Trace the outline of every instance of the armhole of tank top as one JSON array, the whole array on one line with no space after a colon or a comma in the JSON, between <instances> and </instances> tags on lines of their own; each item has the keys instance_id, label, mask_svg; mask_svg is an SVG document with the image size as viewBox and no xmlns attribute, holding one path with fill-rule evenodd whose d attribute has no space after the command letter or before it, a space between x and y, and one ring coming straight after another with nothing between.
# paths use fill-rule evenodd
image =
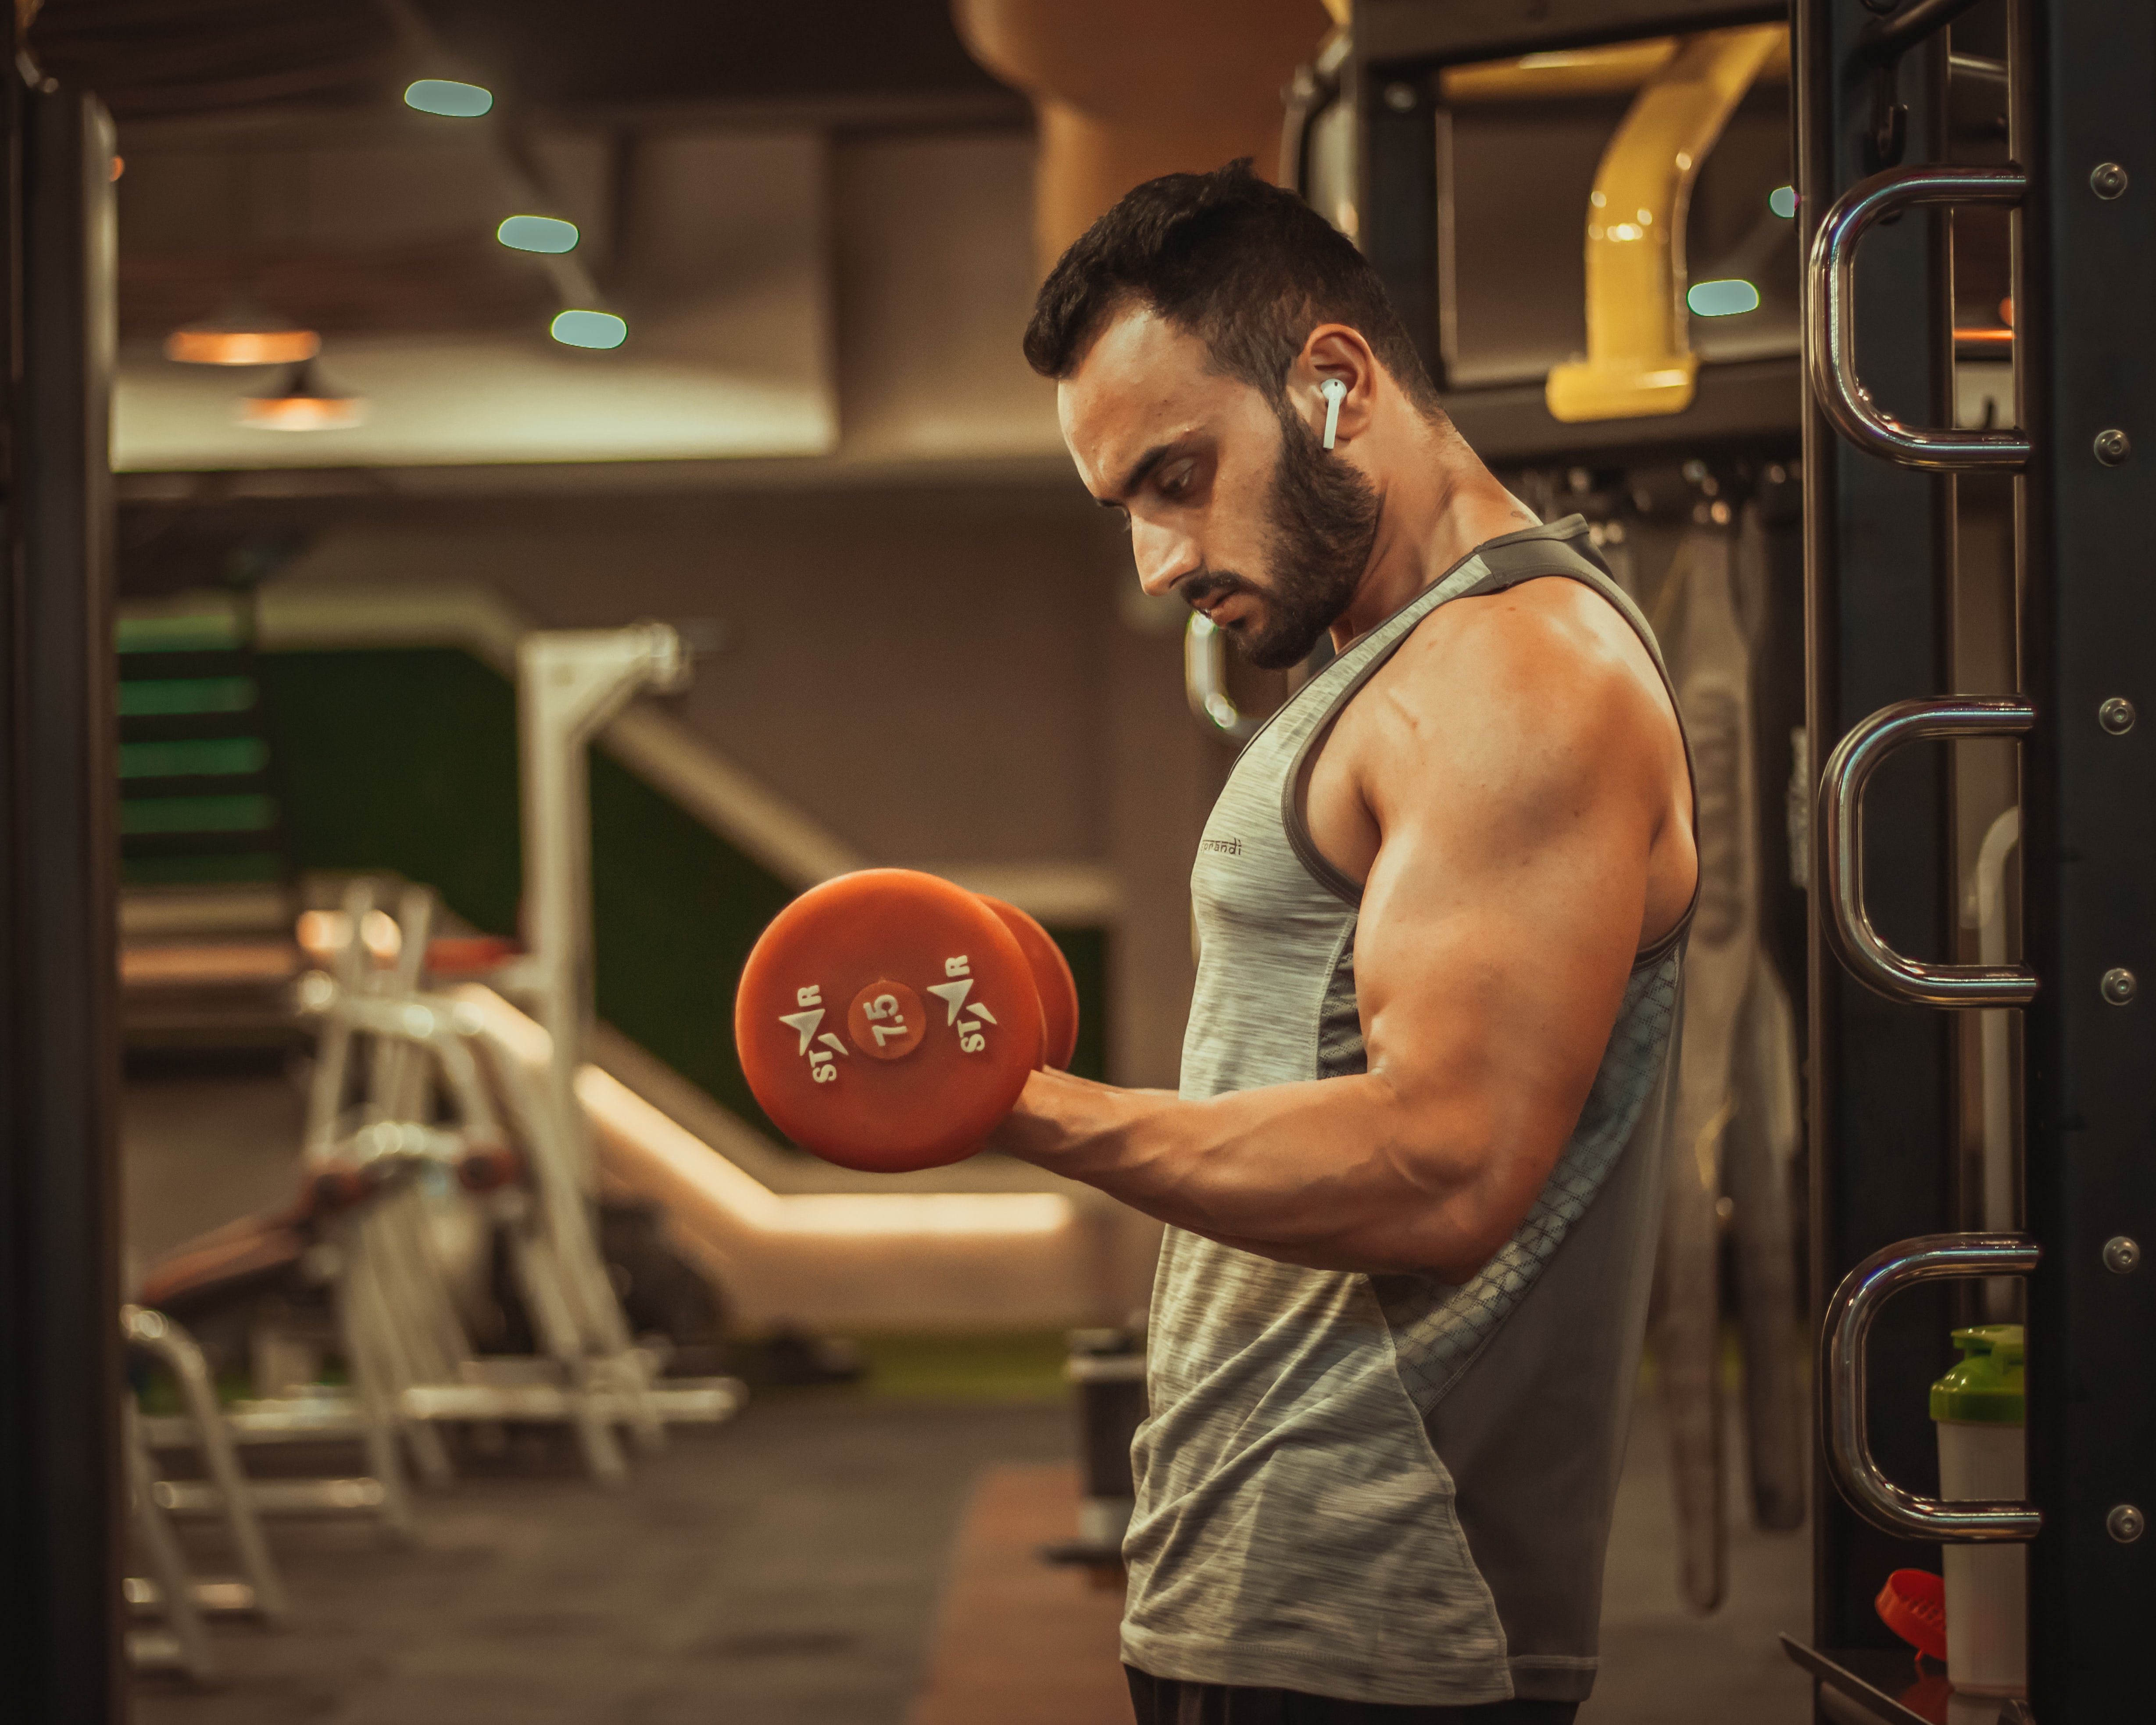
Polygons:
<instances>
[{"instance_id":1,"label":"armhole of tank top","mask_svg":"<svg viewBox=\"0 0 2156 1725\"><path fill-rule=\"evenodd\" d=\"M1307 827L1305 793L1317 754L1349 702L1401 647L1426 618L1450 599L1433 602L1373 655L1333 696L1327 711L1300 743L1283 783L1281 818L1291 850L1317 883L1352 907L1359 908L1363 889L1322 854ZM1491 578L1486 568L1489 553L1563 542L1587 532L1584 517L1576 514L1485 542L1469 552L1428 588L1377 627L1381 629L1440 589L1474 558L1486 562L1486 578L1451 598L1466 597L1484 589Z\"/></svg>"},{"instance_id":2,"label":"armhole of tank top","mask_svg":"<svg viewBox=\"0 0 2156 1725\"><path fill-rule=\"evenodd\" d=\"M1697 850L1698 819L1697 773L1691 745L1666 665L1644 616L1630 597L1591 557L1567 542L1585 533L1585 521L1577 516L1486 543L1476 553L1526 554L1524 567L1492 568L1481 579L1452 597L1458 599L1491 595L1535 579L1556 577L1574 580L1593 590L1623 617L1649 654L1677 721L1691 794L1691 821ZM1337 694L1328 710L1299 746L1282 789L1282 824L1292 851L1317 883L1353 907L1359 908L1363 889L1322 854L1308 829L1304 794L1319 751L1349 703L1440 605L1435 603L1371 657ZM1697 911L1704 879L1696 871L1693 893L1673 927L1636 952L1630 968L1634 973L1656 967L1684 942ZM1547 547L1559 552L1561 561L1537 556Z\"/></svg>"},{"instance_id":3,"label":"armhole of tank top","mask_svg":"<svg viewBox=\"0 0 2156 1725\"><path fill-rule=\"evenodd\" d=\"M1359 909L1363 888L1324 856L1309 830L1304 798L1318 752L1350 701L1389 660L1424 619L1419 618L1374 653L1336 694L1327 711L1301 742L1282 783L1281 818L1291 849L1316 882L1351 907Z\"/></svg>"},{"instance_id":4,"label":"armhole of tank top","mask_svg":"<svg viewBox=\"0 0 2156 1725\"><path fill-rule=\"evenodd\" d=\"M1697 852L1698 803L1696 762L1672 680L1657 642L1639 607L1608 572L1587 553L1566 546L1578 560L1578 567L1563 563L1508 570L1499 569L1458 596L1466 598L1504 591L1530 580L1552 576L1572 579L1597 593L1624 618L1649 655L1677 722L1686 761L1691 807L1691 827ZM1683 944L1695 917L1703 886L1703 875L1696 866L1694 890L1679 918L1669 930L1635 953L1630 972L1635 974L1657 967Z\"/></svg>"}]
</instances>

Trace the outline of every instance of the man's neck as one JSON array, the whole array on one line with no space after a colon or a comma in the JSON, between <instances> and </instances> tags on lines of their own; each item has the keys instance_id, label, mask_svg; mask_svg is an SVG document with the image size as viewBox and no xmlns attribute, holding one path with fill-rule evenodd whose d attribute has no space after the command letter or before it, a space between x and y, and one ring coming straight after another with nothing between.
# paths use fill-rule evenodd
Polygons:
<instances>
[{"instance_id":1,"label":"man's neck","mask_svg":"<svg viewBox=\"0 0 2156 1725\"><path fill-rule=\"evenodd\" d=\"M1478 545L1537 524L1532 514L1503 487L1457 435L1426 427L1427 444L1412 463L1402 463L1382 489L1379 526L1368 566L1353 600L1332 626L1336 649L1343 646L1397 610L1466 558Z\"/></svg>"}]
</instances>

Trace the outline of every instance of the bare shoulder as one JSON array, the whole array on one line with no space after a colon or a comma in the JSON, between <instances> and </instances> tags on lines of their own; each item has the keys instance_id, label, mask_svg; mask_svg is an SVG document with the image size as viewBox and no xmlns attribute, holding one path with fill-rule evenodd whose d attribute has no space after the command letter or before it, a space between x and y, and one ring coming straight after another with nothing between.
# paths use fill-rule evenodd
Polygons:
<instances>
[{"instance_id":1,"label":"bare shoulder","mask_svg":"<svg viewBox=\"0 0 2156 1725\"><path fill-rule=\"evenodd\" d=\"M1646 649L1626 619L1589 587L1563 577L1532 580L1501 593L1447 603L1414 630L1358 702L1367 721L1354 751L1365 795L1376 810L1420 787L1472 791L1499 803L1550 800L1576 806L1577 796L1632 790L1658 803L1666 801L1672 767L1682 773L1682 741L1666 688Z\"/></svg>"}]
</instances>

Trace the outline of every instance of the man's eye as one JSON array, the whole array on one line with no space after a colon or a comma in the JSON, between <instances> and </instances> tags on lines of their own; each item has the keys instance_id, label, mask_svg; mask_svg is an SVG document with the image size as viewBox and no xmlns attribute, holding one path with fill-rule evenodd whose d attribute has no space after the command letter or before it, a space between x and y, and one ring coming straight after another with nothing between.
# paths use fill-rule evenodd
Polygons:
<instances>
[{"instance_id":1,"label":"man's eye","mask_svg":"<svg viewBox=\"0 0 2156 1725\"><path fill-rule=\"evenodd\" d=\"M1181 495L1188 487L1194 469L1190 465L1184 465L1174 470L1162 480L1160 488L1164 495L1172 497Z\"/></svg>"}]
</instances>

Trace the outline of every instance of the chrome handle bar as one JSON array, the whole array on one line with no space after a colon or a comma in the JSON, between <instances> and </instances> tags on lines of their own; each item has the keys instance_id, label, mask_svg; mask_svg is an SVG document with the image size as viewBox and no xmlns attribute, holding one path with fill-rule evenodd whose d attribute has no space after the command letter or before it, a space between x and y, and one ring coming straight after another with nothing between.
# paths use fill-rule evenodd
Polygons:
<instances>
[{"instance_id":1,"label":"chrome handle bar","mask_svg":"<svg viewBox=\"0 0 2156 1725\"><path fill-rule=\"evenodd\" d=\"M1826 213L1814 238L1807 282L1806 367L1811 392L1837 433L1857 447L1894 462L1927 470L1953 471L2012 470L2025 465L2032 448L2024 432L1910 428L1877 407L1857 377L1853 289L1856 249L1864 234L1883 218L1915 205L1959 203L2012 204L2020 201L2027 190L2027 177L2017 169L1934 166L1885 172L1861 182L1844 193Z\"/></svg>"},{"instance_id":2,"label":"chrome handle bar","mask_svg":"<svg viewBox=\"0 0 2156 1725\"><path fill-rule=\"evenodd\" d=\"M1192 712L1204 727L1238 743L1247 742L1260 728L1261 720L1241 712L1226 691L1226 645L1218 629L1203 613L1191 614L1185 634L1184 659L1186 691Z\"/></svg>"},{"instance_id":3,"label":"chrome handle bar","mask_svg":"<svg viewBox=\"0 0 2156 1725\"><path fill-rule=\"evenodd\" d=\"M1827 1308L1821 1345L1824 1360L1821 1409L1830 1468L1843 1496L1862 1518L1892 1535L1938 1542L1990 1543L2032 1539L2041 1527L2041 1512L2025 1501L1958 1500L1950 1502L1921 1497L1887 1479L1869 1452L1865 1390L1867 1336L1880 1308L1892 1296L1920 1282L1953 1277L2031 1273L2042 1255L2035 1240L2013 1235L1947 1234L1917 1237L1886 1247L1858 1264L1840 1283Z\"/></svg>"},{"instance_id":4,"label":"chrome handle bar","mask_svg":"<svg viewBox=\"0 0 2156 1725\"><path fill-rule=\"evenodd\" d=\"M1821 776L1814 822L1818 847L1815 878L1822 883L1825 901L1822 926L1829 944L1843 965L1860 981L1890 999L1933 1007L1980 1008L2025 1005L2035 996L2040 983L2034 973L2022 967L1936 964L1909 958L1887 946L1874 929L1863 899L1862 797L1869 778L1891 752L1914 741L2025 734L2036 721L2034 706L2017 700L1955 696L1944 701L1899 702L1876 712L1854 727L1836 747Z\"/></svg>"}]
</instances>

